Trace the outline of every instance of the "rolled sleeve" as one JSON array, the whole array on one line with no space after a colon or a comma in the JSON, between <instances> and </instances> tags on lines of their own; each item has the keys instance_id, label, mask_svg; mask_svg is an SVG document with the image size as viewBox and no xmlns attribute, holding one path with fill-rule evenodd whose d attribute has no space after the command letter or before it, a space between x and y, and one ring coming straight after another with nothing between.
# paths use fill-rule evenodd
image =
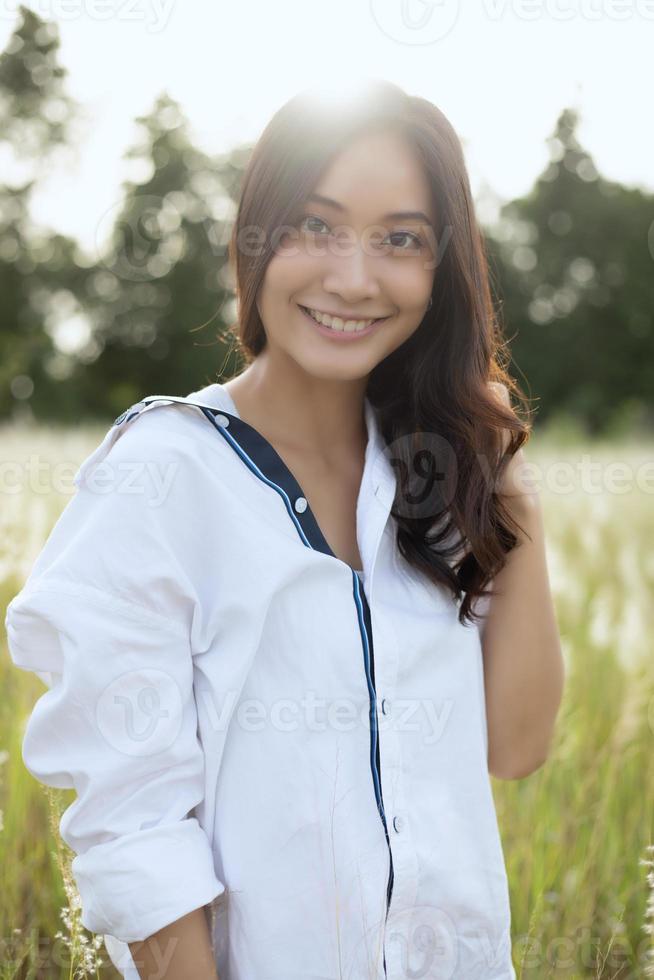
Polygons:
<instances>
[{"instance_id":1,"label":"rolled sleeve","mask_svg":"<svg viewBox=\"0 0 654 980\"><path fill-rule=\"evenodd\" d=\"M37 673L50 688L37 701L27 721L22 745L23 761L32 775L47 786L76 789L77 798L65 811L60 822L60 836L76 854L71 868L81 896L83 926L95 933L107 934L125 942L139 941L222 894L225 885L216 877L210 840L191 811L205 796L204 754L198 736L193 684L193 664L188 633L178 622L95 587L45 575L11 601L5 619L10 655L17 667Z\"/></svg>"}]
</instances>

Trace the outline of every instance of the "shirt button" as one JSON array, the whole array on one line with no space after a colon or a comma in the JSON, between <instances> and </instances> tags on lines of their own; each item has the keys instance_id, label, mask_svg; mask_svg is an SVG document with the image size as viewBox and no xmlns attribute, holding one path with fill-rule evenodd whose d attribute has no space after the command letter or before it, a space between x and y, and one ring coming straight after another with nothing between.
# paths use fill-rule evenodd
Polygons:
<instances>
[{"instance_id":1,"label":"shirt button","mask_svg":"<svg viewBox=\"0 0 654 980\"><path fill-rule=\"evenodd\" d=\"M229 420L224 414L219 414L215 416L216 423L226 428L229 424Z\"/></svg>"},{"instance_id":2,"label":"shirt button","mask_svg":"<svg viewBox=\"0 0 654 980\"><path fill-rule=\"evenodd\" d=\"M403 827L404 823L403 818L399 816L395 816L393 819L393 826L396 832L400 833Z\"/></svg>"},{"instance_id":3,"label":"shirt button","mask_svg":"<svg viewBox=\"0 0 654 980\"><path fill-rule=\"evenodd\" d=\"M386 698L382 698L381 706L383 714L387 714L389 709L389 704Z\"/></svg>"},{"instance_id":4,"label":"shirt button","mask_svg":"<svg viewBox=\"0 0 654 980\"><path fill-rule=\"evenodd\" d=\"M308 505L306 498L301 496L296 499L294 504L294 508L298 513L302 513L306 511Z\"/></svg>"}]
</instances>

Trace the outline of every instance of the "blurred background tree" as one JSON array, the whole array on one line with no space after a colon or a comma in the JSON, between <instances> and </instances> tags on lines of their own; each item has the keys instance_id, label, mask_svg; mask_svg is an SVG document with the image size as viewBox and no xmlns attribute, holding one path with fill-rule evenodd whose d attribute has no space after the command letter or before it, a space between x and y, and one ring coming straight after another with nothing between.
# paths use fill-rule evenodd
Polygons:
<instances>
[{"instance_id":1,"label":"blurred background tree","mask_svg":"<svg viewBox=\"0 0 654 980\"><path fill-rule=\"evenodd\" d=\"M128 183L116 212L106 215L111 234L97 266L89 271L82 300L92 325L88 344L68 382L82 393L85 411L97 416L108 411L115 416L147 393L185 393L215 380L229 354L229 341L224 337L225 323L235 318L227 261L227 247L243 165L238 152L212 159L191 145L186 122L177 104L163 93L150 114L137 120L142 137L126 154L144 174L140 181Z\"/></svg>"},{"instance_id":2,"label":"blurred background tree","mask_svg":"<svg viewBox=\"0 0 654 980\"><path fill-rule=\"evenodd\" d=\"M566 109L559 117L554 134L548 141L551 161L528 195L503 206L500 220L491 233L491 245L508 334L517 333L511 346L514 360L539 398L538 415L540 422L552 416L568 414L580 420L591 435L631 425L651 429L654 418L654 279L651 272L654 256L654 196L605 180L576 139L577 113Z\"/></svg>"},{"instance_id":3,"label":"blurred background tree","mask_svg":"<svg viewBox=\"0 0 654 980\"><path fill-rule=\"evenodd\" d=\"M62 409L66 398L47 368L58 353L54 341L53 296L61 289L74 291L78 287L79 268L75 263L75 242L38 227L31 221L29 207L33 192L52 166L63 163L69 155L75 107L64 92L65 72L57 63L59 42L57 29L26 8L21 8L21 19L0 59L0 157L6 177L0 185L0 415L6 416L31 402L45 410L50 401Z\"/></svg>"},{"instance_id":4,"label":"blurred background tree","mask_svg":"<svg viewBox=\"0 0 654 980\"><path fill-rule=\"evenodd\" d=\"M9 149L31 173L27 181L6 182L0 189L0 328L0 417L32 417L42 420L111 419L147 393L186 393L239 368L228 327L237 319L226 250L249 146L212 158L193 146L181 108L164 92L148 115L136 119L138 138L125 155L139 176L123 185L122 197L100 222L97 255L86 256L75 241L35 227L29 217L30 197L45 168L61 164L61 154L79 142L72 125L79 111L64 94L65 70L57 64L59 41L56 27L21 6L18 25L0 58L0 151L5 158ZM550 162L527 195L502 205L498 220L485 228L496 298L512 354L510 369L534 401L534 424L568 417L589 434L650 430L654 421L654 196L604 179L576 138L577 113L564 109L549 140Z\"/></svg>"}]
</instances>

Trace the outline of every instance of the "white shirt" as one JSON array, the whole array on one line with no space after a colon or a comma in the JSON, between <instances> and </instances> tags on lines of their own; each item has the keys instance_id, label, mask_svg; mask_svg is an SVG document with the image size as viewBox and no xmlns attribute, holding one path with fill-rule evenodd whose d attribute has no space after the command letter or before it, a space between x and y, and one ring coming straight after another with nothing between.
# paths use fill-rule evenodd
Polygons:
<instances>
[{"instance_id":1,"label":"white shirt","mask_svg":"<svg viewBox=\"0 0 654 980\"><path fill-rule=\"evenodd\" d=\"M356 514L362 576L333 554L291 472L264 437L240 418L227 389L215 383L180 400L142 401L121 415L74 476L76 488L6 616L10 654L16 666L35 672L50 688L36 701L24 734L23 759L30 772L45 785L77 789L78 798L61 817L60 834L76 855L72 864L86 929L103 934L110 956L126 978L139 977L126 943L144 939L194 909L210 904L218 980L405 980L408 975L451 980L512 980L509 892L488 771L483 671L479 626L460 626L456 601L405 563L397 549L391 508L396 482L370 402L364 403L368 440Z\"/></svg>"}]
</instances>

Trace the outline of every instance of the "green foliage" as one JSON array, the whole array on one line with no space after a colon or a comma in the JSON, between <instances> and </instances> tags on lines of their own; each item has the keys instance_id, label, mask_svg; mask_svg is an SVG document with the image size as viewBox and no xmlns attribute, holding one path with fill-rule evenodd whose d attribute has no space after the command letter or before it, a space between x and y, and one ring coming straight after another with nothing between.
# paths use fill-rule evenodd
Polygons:
<instances>
[{"instance_id":1,"label":"green foliage","mask_svg":"<svg viewBox=\"0 0 654 980\"><path fill-rule=\"evenodd\" d=\"M11 149L27 177L0 188L0 417L72 420L83 418L110 420L146 393L186 393L221 377L227 365L237 371L239 355L231 328L236 320L232 275L226 256L248 146L214 158L194 147L180 107L163 92L149 113L137 119L139 137L125 155L139 168L140 179L125 183L116 206L98 220L96 256L84 255L75 241L34 226L29 215L31 197L40 180L73 143L72 128L79 111L65 94L65 71L58 63L58 29L21 6L19 23L0 58L0 149ZM551 160L528 194L503 206L499 220L485 231L497 304L513 356L511 370L534 400L536 425L569 417L582 433L616 435L649 430L654 420L654 197L644 191L603 179L576 137L577 113L565 109L548 141ZM66 339L72 327L78 342Z\"/></svg>"},{"instance_id":2,"label":"green foliage","mask_svg":"<svg viewBox=\"0 0 654 980\"><path fill-rule=\"evenodd\" d=\"M73 241L32 226L29 216L30 197L39 180L39 173L28 184L0 188L0 286L2 293L0 344L0 415L76 422L80 417L110 419L147 393L185 393L215 380L233 352L234 341L225 335L228 321L233 320L233 295L227 262L227 246L242 169L242 150L211 159L191 145L184 118L176 104L164 93L149 114L136 120L140 131L138 142L126 154L145 176L124 186L120 202L101 220L97 231L98 253L92 260ZM58 48L56 30L22 7L22 21L0 59L0 141L37 160L64 138L63 122L48 128L47 120L73 110L62 94L64 71L53 66ZM65 326L73 322L79 329L83 340L71 351L65 341ZM29 64L40 84L30 81Z\"/></svg>"},{"instance_id":3,"label":"green foliage","mask_svg":"<svg viewBox=\"0 0 654 980\"><path fill-rule=\"evenodd\" d=\"M173 101L161 95L151 115L136 120L143 131L140 143L129 151L129 157L140 161L151 176L139 183L128 184L111 227L111 236L100 263L88 274L82 299L94 322L93 343L102 353L88 364L79 364L68 382L83 392L85 409L99 416L108 411L115 416L146 393L184 393L216 380L229 346L224 337L225 315L231 295L227 277L226 248L230 227L227 218L235 205L228 193L233 169L229 157L213 161L191 145L181 113Z\"/></svg>"},{"instance_id":4,"label":"green foliage","mask_svg":"<svg viewBox=\"0 0 654 980\"><path fill-rule=\"evenodd\" d=\"M74 109L64 90L65 72L57 63L58 41L57 29L26 8L20 7L21 19L0 59L0 148L11 172L12 182L0 186L0 294L2 298L0 337L0 416L7 416L34 392L44 404L57 402L53 378L48 374L47 364L56 353L52 338L48 333L46 312L50 298L57 290L74 288L79 273L74 261L75 244L64 237L35 228L28 213L31 195L58 155L65 155Z\"/></svg>"},{"instance_id":5,"label":"green foliage","mask_svg":"<svg viewBox=\"0 0 654 980\"><path fill-rule=\"evenodd\" d=\"M599 175L590 156L580 146L575 137L577 114L564 110L549 142L551 161L528 195L503 206L499 223L489 233L489 246L497 291L502 300L505 331L512 340L513 374L524 378L538 400L539 422L566 413L580 420L590 434L652 428L654 412L654 196L608 181Z\"/></svg>"}]
</instances>

